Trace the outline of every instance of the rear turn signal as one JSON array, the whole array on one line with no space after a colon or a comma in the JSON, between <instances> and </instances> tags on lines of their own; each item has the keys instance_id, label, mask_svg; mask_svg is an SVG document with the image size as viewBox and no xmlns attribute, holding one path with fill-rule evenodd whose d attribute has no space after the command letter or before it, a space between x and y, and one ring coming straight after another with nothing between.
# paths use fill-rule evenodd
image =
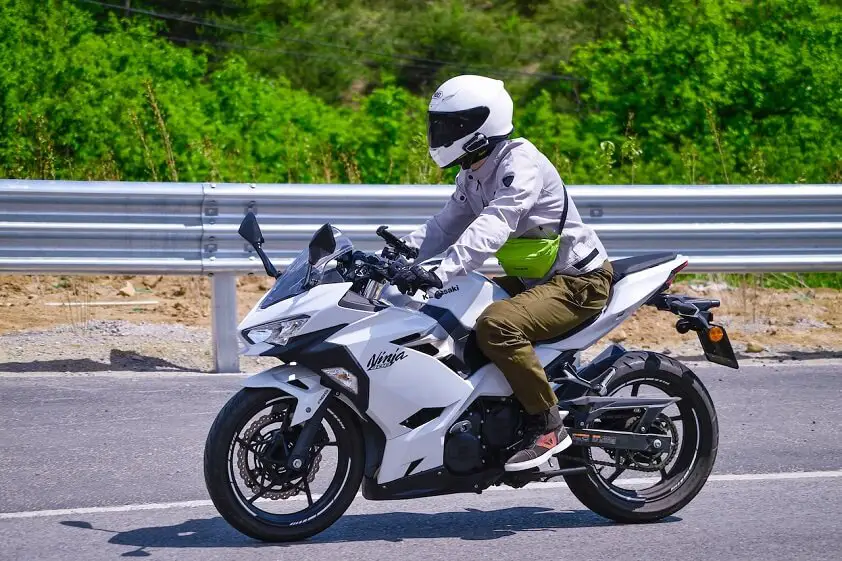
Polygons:
<instances>
[{"instance_id":1,"label":"rear turn signal","mask_svg":"<svg viewBox=\"0 0 842 561\"><path fill-rule=\"evenodd\" d=\"M718 326L712 326L708 332L708 337L711 342L715 343L719 343L723 339L725 334L723 329Z\"/></svg>"}]
</instances>

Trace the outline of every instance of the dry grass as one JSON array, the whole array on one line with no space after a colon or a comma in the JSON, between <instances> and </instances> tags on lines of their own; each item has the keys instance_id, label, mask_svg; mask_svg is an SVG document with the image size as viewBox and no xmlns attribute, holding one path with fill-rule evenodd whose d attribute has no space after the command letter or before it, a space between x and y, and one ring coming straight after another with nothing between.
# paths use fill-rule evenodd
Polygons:
<instances>
[{"instance_id":1,"label":"dry grass","mask_svg":"<svg viewBox=\"0 0 842 561\"><path fill-rule=\"evenodd\" d=\"M158 175L147 139L136 112L133 110L129 110L129 116L135 129L135 131L141 143L143 149L144 161L153 181L158 183Z\"/></svg>"},{"instance_id":2,"label":"dry grass","mask_svg":"<svg viewBox=\"0 0 842 561\"><path fill-rule=\"evenodd\" d=\"M174 182L178 182L178 174L175 161L172 144L165 120L159 106L151 81L147 80L145 83L147 98L150 105L155 115L157 127L165 147L167 158L167 164L170 175L170 180Z\"/></svg>"},{"instance_id":3,"label":"dry grass","mask_svg":"<svg viewBox=\"0 0 842 561\"><path fill-rule=\"evenodd\" d=\"M726 184L730 184L730 180L727 171L726 160L722 146L721 137L714 115L712 108L705 104L705 109L709 125L711 129L720 158L722 169Z\"/></svg>"},{"instance_id":4,"label":"dry grass","mask_svg":"<svg viewBox=\"0 0 842 561\"><path fill-rule=\"evenodd\" d=\"M61 277L57 287L61 289L59 301L64 305L59 307L60 311L58 315L63 319L65 324L70 325L74 333L81 335L87 335L94 319L91 304L96 298L93 281L90 277L80 276ZM37 282L41 285L41 276Z\"/></svg>"}]
</instances>

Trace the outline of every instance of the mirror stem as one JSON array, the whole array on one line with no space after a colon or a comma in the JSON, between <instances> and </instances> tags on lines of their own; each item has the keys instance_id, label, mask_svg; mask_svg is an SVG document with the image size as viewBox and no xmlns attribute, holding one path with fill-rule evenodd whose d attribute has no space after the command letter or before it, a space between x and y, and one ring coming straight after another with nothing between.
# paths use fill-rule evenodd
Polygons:
<instances>
[{"instance_id":1,"label":"mirror stem","mask_svg":"<svg viewBox=\"0 0 842 561\"><path fill-rule=\"evenodd\" d=\"M280 274L275 267L271 262L265 252L263 251L260 243L254 243L253 246L261 260L267 275L274 278L278 278Z\"/></svg>"}]
</instances>

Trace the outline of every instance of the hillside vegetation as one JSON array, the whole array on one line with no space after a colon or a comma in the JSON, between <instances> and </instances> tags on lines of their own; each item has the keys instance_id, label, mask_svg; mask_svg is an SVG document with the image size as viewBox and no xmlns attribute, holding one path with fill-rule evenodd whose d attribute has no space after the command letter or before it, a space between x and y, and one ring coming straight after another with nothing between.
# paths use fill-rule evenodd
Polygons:
<instances>
[{"instance_id":1,"label":"hillside vegetation","mask_svg":"<svg viewBox=\"0 0 842 561\"><path fill-rule=\"evenodd\" d=\"M211 181L402 183L449 181L453 170L442 173L430 161L425 147L425 104L439 82L459 73L478 73L504 79L516 98L516 134L527 136L553 159L568 183L819 183L842 182L842 2L811 0L504 0L337 0L132 0L128 12L125 1L45 0L0 0L0 177L25 178Z\"/></svg>"}]
</instances>

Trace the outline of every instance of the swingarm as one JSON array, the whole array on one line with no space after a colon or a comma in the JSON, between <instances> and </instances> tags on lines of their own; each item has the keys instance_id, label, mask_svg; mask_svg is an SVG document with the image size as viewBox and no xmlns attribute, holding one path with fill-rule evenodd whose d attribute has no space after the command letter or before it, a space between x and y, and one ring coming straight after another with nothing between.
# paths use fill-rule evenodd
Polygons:
<instances>
[{"instance_id":1,"label":"swingarm","mask_svg":"<svg viewBox=\"0 0 842 561\"><path fill-rule=\"evenodd\" d=\"M561 401L558 407L568 410L572 421L571 436L574 445L655 453L670 448L672 440L670 435L649 432L653 424L665 408L679 401L677 397L656 398L642 397L608 397L584 396L578 398ZM615 417L619 419L627 419L625 430L609 430L592 428L592 423L598 419L604 420L609 417Z\"/></svg>"}]
</instances>

